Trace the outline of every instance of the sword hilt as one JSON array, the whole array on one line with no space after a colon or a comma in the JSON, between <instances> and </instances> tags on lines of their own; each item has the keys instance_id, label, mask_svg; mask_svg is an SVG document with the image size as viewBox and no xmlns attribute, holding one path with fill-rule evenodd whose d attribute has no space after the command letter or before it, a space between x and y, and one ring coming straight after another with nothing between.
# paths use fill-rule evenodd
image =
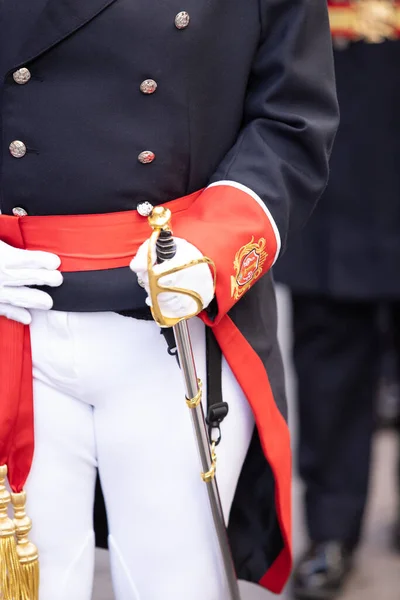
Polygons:
<instances>
[{"instance_id":1,"label":"sword hilt","mask_svg":"<svg viewBox=\"0 0 400 600\"><path fill-rule=\"evenodd\" d=\"M176 245L173 238L171 230L161 230L158 238L156 244L156 249L157 263L160 264L166 261L171 259L175 256L176 252Z\"/></svg>"},{"instance_id":2,"label":"sword hilt","mask_svg":"<svg viewBox=\"0 0 400 600\"><path fill-rule=\"evenodd\" d=\"M153 208L148 217L149 223L153 230L159 233L156 242L156 251L157 263L160 264L173 258L176 253L176 247L170 226L171 216L171 212L169 209L159 206Z\"/></svg>"},{"instance_id":3,"label":"sword hilt","mask_svg":"<svg viewBox=\"0 0 400 600\"><path fill-rule=\"evenodd\" d=\"M147 267L149 278L150 295L152 304L151 309L152 315L157 324L162 327L169 327L174 326L182 320L182 317L171 318L163 316L158 301L158 295L167 291L177 294L181 294L190 297L194 302L197 308L189 315L185 319L191 318L203 311L203 305L201 296L197 292L175 287L165 287L158 281L164 277L173 274L196 265L205 263L211 266L215 270L214 263L209 259L205 257L189 261L186 265L171 268L160 274L154 273L154 249L156 252L156 258L158 263L162 263L174 257L176 253L176 246L172 234L170 225L171 217L171 211L167 208L160 206L153 207L150 203L145 202L137 206L138 214L148 217L149 224L153 231L150 240L147 259ZM214 286L215 284L215 273L214 275Z\"/></svg>"}]
</instances>

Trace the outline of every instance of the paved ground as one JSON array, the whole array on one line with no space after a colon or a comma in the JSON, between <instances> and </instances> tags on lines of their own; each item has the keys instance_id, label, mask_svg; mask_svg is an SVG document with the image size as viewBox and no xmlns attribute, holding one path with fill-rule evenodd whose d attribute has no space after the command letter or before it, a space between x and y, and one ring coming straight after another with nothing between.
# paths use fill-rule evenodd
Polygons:
<instances>
[{"instance_id":1,"label":"paved ground","mask_svg":"<svg viewBox=\"0 0 400 600\"><path fill-rule=\"evenodd\" d=\"M365 538L359 553L357 568L341 600L400 600L400 556L392 554L390 547L389 527L395 513L394 473L397 450L395 436L390 434L378 435L375 443L374 466L368 515L365 530ZM294 407L295 381L288 356L288 350L290 346L290 312L285 294L280 289L279 296L280 320L280 336L287 366L287 379L288 391L292 406L292 415L291 428L295 437L296 428ZM114 600L109 577L107 552L99 551L97 557L97 567L93 600ZM296 481L294 487L294 498L295 550L296 554L300 551L305 542L301 505L301 485ZM242 584L243 600L272 600L273 596L252 586ZM282 596L282 600L289 600L291 594L287 592Z\"/></svg>"}]
</instances>

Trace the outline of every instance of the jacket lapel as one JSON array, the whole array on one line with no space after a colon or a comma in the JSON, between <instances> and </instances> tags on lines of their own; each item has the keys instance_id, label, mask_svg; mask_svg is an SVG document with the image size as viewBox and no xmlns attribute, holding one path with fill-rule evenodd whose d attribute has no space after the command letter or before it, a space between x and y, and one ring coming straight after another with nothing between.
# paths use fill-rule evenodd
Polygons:
<instances>
[{"instance_id":1,"label":"jacket lapel","mask_svg":"<svg viewBox=\"0 0 400 600\"><path fill-rule=\"evenodd\" d=\"M43 8L29 30L26 38L21 45L14 62L8 70L12 70L28 63L58 43L83 26L95 17L107 7L117 0L46 0ZM30 0L31 3L36 0Z\"/></svg>"}]
</instances>

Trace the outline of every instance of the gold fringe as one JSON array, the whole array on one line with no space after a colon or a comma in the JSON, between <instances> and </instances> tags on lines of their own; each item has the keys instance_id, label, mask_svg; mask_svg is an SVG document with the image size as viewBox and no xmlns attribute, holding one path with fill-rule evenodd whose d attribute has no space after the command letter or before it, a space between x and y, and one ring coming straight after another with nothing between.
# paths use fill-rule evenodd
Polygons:
<instances>
[{"instance_id":1,"label":"gold fringe","mask_svg":"<svg viewBox=\"0 0 400 600\"><path fill-rule=\"evenodd\" d=\"M24 563L21 565L22 569L23 584L21 600L39 600L39 564L38 559L30 563Z\"/></svg>"},{"instance_id":2,"label":"gold fringe","mask_svg":"<svg viewBox=\"0 0 400 600\"><path fill-rule=\"evenodd\" d=\"M13 522L8 515L8 507L11 502L11 497L6 487L7 466L3 465L0 468L0 600L17 600L24 599L23 595L24 591L23 588L21 567L17 552L17 546L15 534L15 527Z\"/></svg>"},{"instance_id":3,"label":"gold fringe","mask_svg":"<svg viewBox=\"0 0 400 600\"><path fill-rule=\"evenodd\" d=\"M32 523L25 510L26 502L26 492L21 492L17 494L11 494L11 499L14 509L14 522L17 541L17 545L16 549L20 565L23 586L21 590L22 594L17 600L39 600L39 562L38 551L35 545L29 541L28 535L32 527Z\"/></svg>"},{"instance_id":4,"label":"gold fringe","mask_svg":"<svg viewBox=\"0 0 400 600\"><path fill-rule=\"evenodd\" d=\"M14 533L12 535L0 538L0 598L3 600L19 600L20 598L24 598L22 589L21 568L16 549L16 543Z\"/></svg>"}]
</instances>

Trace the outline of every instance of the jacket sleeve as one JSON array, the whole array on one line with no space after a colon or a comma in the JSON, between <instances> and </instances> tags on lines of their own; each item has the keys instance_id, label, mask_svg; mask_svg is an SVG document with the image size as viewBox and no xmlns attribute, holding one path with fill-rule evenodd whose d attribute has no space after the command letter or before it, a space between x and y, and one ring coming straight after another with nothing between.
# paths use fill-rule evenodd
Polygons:
<instances>
[{"instance_id":1,"label":"jacket sleeve","mask_svg":"<svg viewBox=\"0 0 400 600\"><path fill-rule=\"evenodd\" d=\"M196 203L192 217L186 213L187 239L199 247L203 253L215 261L217 273L217 287L218 319L272 266L286 242L289 232L302 226L312 211L327 182L329 157L338 124L338 110L335 86L331 38L326 0L260 0L260 43L252 66L244 110L243 126L235 144L224 158Z\"/></svg>"}]
</instances>

